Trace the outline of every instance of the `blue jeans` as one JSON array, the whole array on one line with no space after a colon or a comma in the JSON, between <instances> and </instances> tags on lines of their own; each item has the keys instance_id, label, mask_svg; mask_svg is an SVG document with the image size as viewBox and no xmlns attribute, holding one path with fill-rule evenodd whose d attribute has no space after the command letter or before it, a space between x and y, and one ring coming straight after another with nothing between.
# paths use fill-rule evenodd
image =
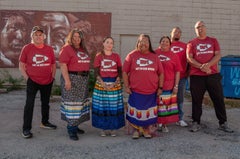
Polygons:
<instances>
[{"instance_id":1,"label":"blue jeans","mask_svg":"<svg viewBox=\"0 0 240 159\"><path fill-rule=\"evenodd\" d=\"M178 88L177 99L178 108L179 116L179 120L183 120L183 116L184 114L183 109L184 95L186 86L186 82L187 78L183 78L179 80Z\"/></svg>"}]
</instances>

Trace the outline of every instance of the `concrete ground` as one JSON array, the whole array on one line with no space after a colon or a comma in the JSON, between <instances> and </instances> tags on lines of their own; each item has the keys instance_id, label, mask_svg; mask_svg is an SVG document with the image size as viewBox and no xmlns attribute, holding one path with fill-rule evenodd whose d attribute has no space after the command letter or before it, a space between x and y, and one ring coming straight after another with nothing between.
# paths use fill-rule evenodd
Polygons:
<instances>
[{"instance_id":1,"label":"concrete ground","mask_svg":"<svg viewBox=\"0 0 240 159\"><path fill-rule=\"evenodd\" d=\"M89 159L128 159L193 159L240 159L240 124L239 120L240 108L228 108L227 110L229 125L235 132L231 134L218 130L218 123L213 108L208 106L204 106L202 118L202 128L199 132L193 133L188 131L189 128L184 128L174 125L176 124L169 125L169 133L156 132L156 137L149 139L141 138L137 140L133 140L127 133L127 128L119 129L117 137L100 137L98 129L92 127L90 121L82 124L81 128L85 130L85 134L79 136L79 141L71 141L68 137L66 130L66 123L60 119L60 97L52 97L51 102L50 121L59 127L55 130L46 130L39 127L41 119L39 96L36 99L32 126L32 132L34 137L30 139L26 139L22 138L21 133L23 110L25 99L25 90L21 90L0 94L0 159L7 159ZM185 120L191 124L191 102L187 98L184 104L185 116Z\"/></svg>"}]
</instances>

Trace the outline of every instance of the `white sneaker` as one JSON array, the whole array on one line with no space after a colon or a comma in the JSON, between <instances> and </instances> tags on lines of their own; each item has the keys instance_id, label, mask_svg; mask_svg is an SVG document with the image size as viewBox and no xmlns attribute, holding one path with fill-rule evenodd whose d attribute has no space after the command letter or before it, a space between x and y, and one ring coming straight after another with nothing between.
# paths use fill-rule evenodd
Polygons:
<instances>
[{"instance_id":1,"label":"white sneaker","mask_svg":"<svg viewBox=\"0 0 240 159\"><path fill-rule=\"evenodd\" d=\"M162 131L162 124L159 124L158 126L158 130L161 131Z\"/></svg>"},{"instance_id":2,"label":"white sneaker","mask_svg":"<svg viewBox=\"0 0 240 159\"><path fill-rule=\"evenodd\" d=\"M183 120L179 120L181 121L176 122L176 125L178 125L182 127L187 127L189 125Z\"/></svg>"},{"instance_id":3,"label":"white sneaker","mask_svg":"<svg viewBox=\"0 0 240 159\"><path fill-rule=\"evenodd\" d=\"M168 128L166 127L168 126L163 126L162 128L162 132L166 132L165 133L169 132Z\"/></svg>"}]
</instances>

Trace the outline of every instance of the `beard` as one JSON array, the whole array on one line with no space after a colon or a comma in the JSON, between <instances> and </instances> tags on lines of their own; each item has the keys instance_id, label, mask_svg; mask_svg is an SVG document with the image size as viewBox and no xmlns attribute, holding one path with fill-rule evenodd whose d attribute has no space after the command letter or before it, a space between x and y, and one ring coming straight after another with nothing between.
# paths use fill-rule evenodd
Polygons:
<instances>
[{"instance_id":1,"label":"beard","mask_svg":"<svg viewBox=\"0 0 240 159\"><path fill-rule=\"evenodd\" d=\"M174 38L175 41L179 41L181 39L179 38Z\"/></svg>"}]
</instances>

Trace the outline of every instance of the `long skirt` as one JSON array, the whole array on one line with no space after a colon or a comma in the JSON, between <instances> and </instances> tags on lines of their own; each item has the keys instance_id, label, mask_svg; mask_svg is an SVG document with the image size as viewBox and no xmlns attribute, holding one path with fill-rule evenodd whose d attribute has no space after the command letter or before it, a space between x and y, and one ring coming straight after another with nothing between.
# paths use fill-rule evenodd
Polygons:
<instances>
[{"instance_id":1,"label":"long skirt","mask_svg":"<svg viewBox=\"0 0 240 159\"><path fill-rule=\"evenodd\" d=\"M61 107L61 119L66 121L68 122L68 126L77 126L81 123L90 120L90 106L88 96L89 92L88 87L88 76L83 76L71 74L69 74L69 76L71 83L71 88L68 92L64 87L65 82L62 76L61 77L60 82L61 80L61 92L62 96Z\"/></svg>"},{"instance_id":2,"label":"long skirt","mask_svg":"<svg viewBox=\"0 0 240 159\"><path fill-rule=\"evenodd\" d=\"M142 128L148 128L148 127L157 123L157 104L156 100L157 94L155 93L147 95L134 92L131 92L133 93L129 95L128 106L126 116L126 118L129 122L132 127L141 131Z\"/></svg>"},{"instance_id":3,"label":"long skirt","mask_svg":"<svg viewBox=\"0 0 240 159\"><path fill-rule=\"evenodd\" d=\"M99 81L96 81L96 83L93 91L92 104L92 125L97 128L105 130L115 130L125 126L124 108L123 99L122 87L120 83L116 84L113 88L109 89L108 90L103 87ZM107 84L112 84L115 82L116 78L103 78L104 83Z\"/></svg>"},{"instance_id":4,"label":"long skirt","mask_svg":"<svg viewBox=\"0 0 240 159\"><path fill-rule=\"evenodd\" d=\"M158 123L162 124L166 124L173 123L179 121L178 109L177 102L177 96L176 94L172 94L172 91L163 91L163 92L159 98L157 99L158 105Z\"/></svg>"}]
</instances>

